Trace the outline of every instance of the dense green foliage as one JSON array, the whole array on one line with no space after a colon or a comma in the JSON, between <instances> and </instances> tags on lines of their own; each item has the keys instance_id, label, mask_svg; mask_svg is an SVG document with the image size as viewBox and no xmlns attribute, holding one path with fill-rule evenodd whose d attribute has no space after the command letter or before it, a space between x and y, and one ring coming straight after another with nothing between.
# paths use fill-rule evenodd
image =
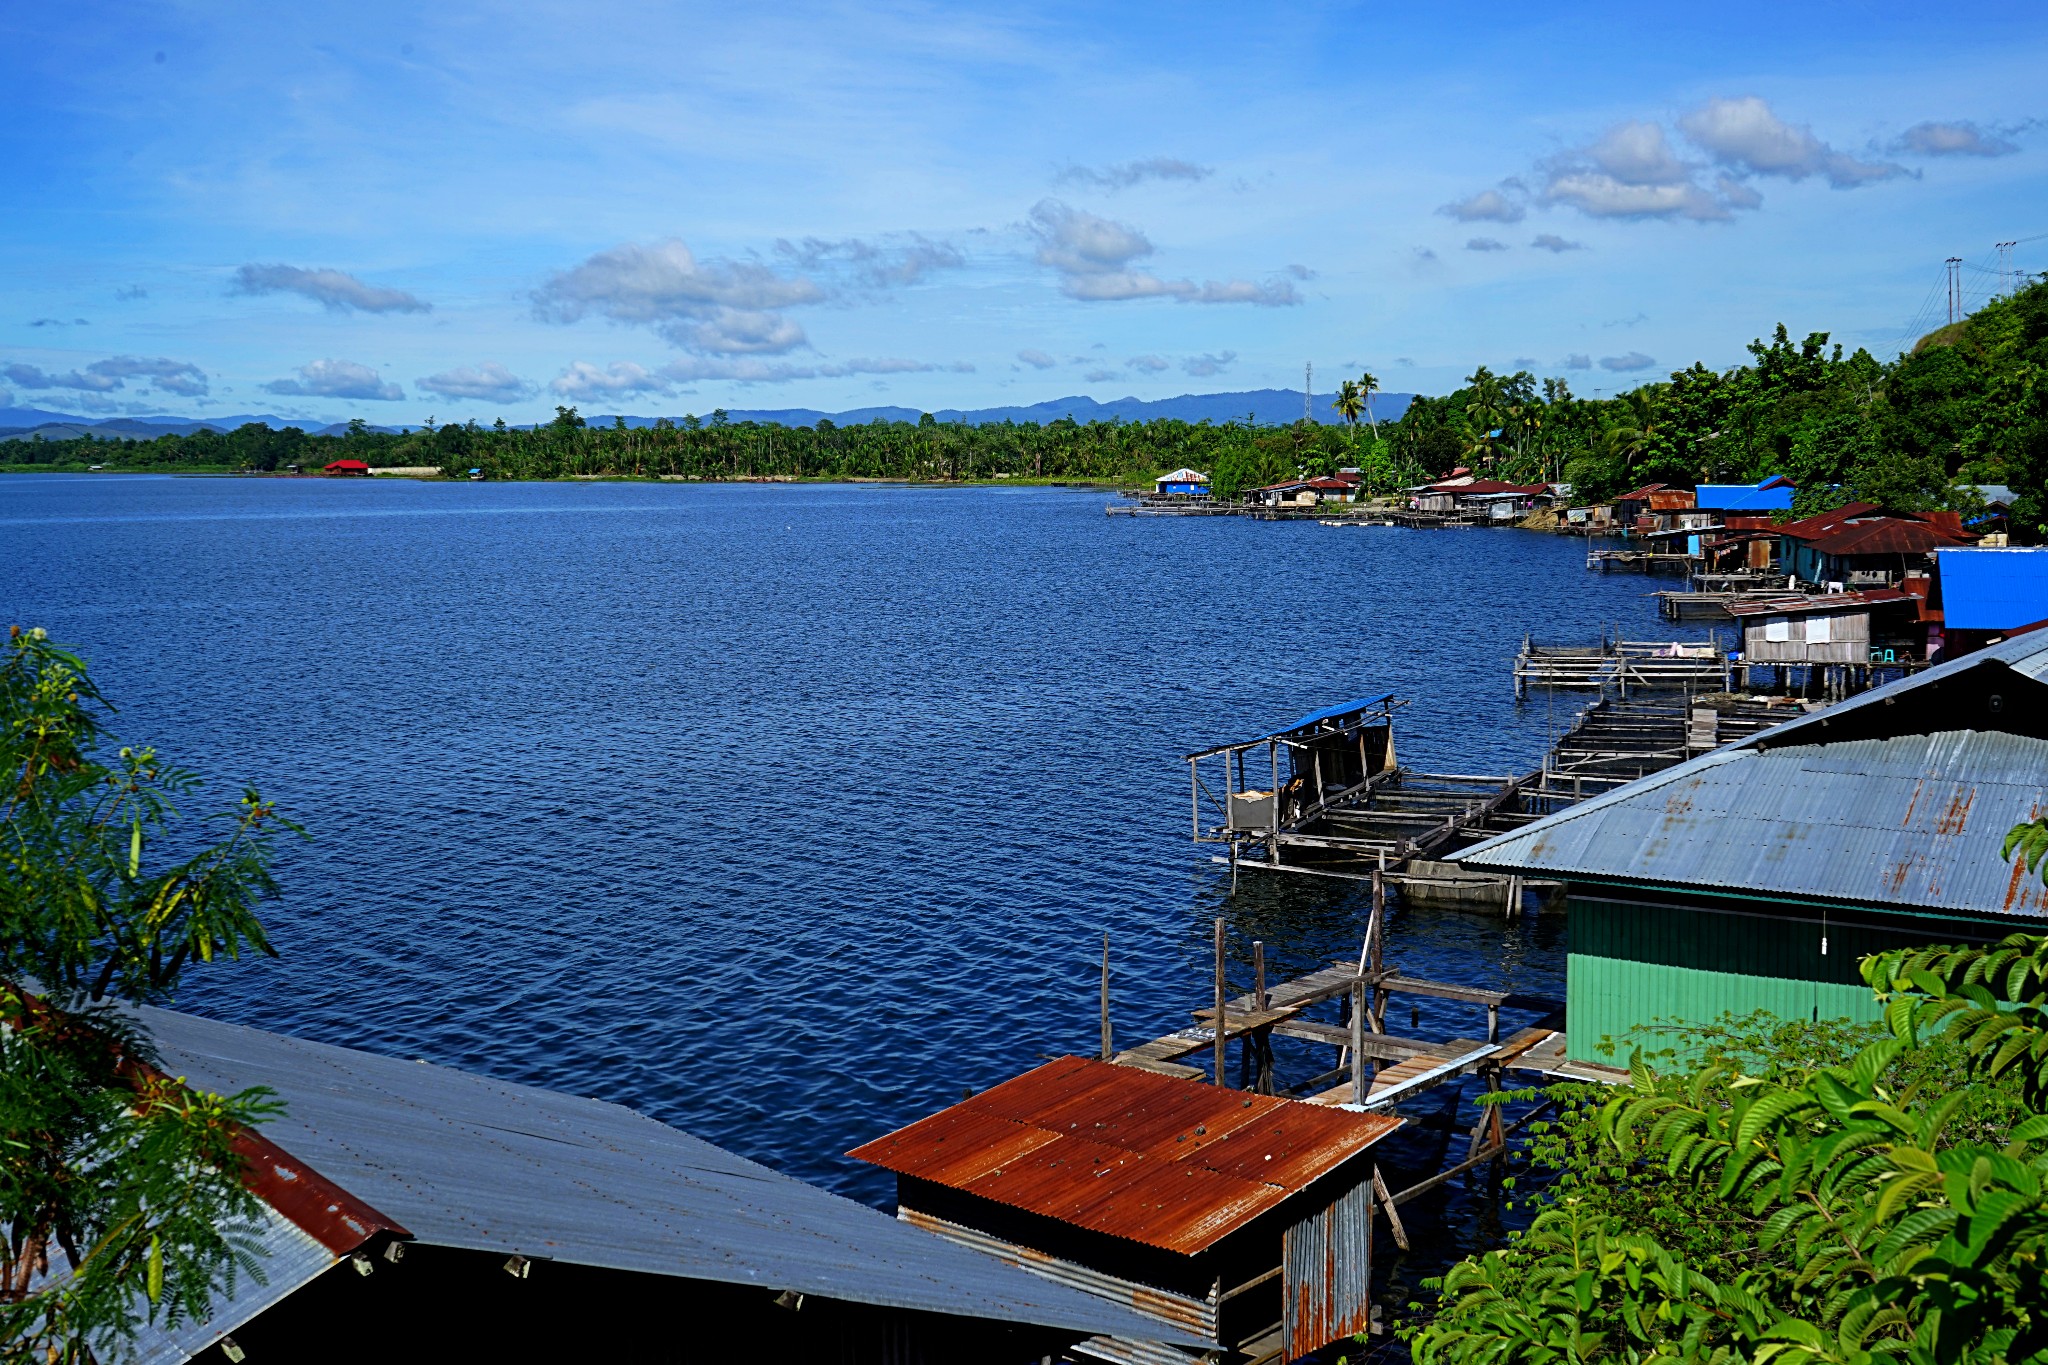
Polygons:
<instances>
[{"instance_id":1,"label":"dense green foliage","mask_svg":"<svg viewBox=\"0 0 2048 1365\"><path fill-rule=\"evenodd\" d=\"M1439 1283L1437 1312L1404 1330L1421 1365L1604 1361L1668 1361L1950 1365L2048 1360L2048 1020L2048 939L2017 935L1992 948L1904 950L1866 960L1864 976L1888 1001L1885 1026L1782 1023L1762 1017L1679 1034L1679 1052L1636 1052L1629 1088L1555 1087L1563 1114L1538 1133L1531 1166L1554 1177L1535 1222L1503 1248L1458 1264Z\"/></svg>"},{"instance_id":2,"label":"dense green foliage","mask_svg":"<svg viewBox=\"0 0 2048 1365\"><path fill-rule=\"evenodd\" d=\"M121 1003L168 1001L186 969L268 947L254 907L275 890L270 871L274 831L291 828L253 790L223 816L226 836L210 843L181 828L176 804L199 784L148 749L106 750L100 723L106 707L80 662L31 631L15 630L0 670L0 817L0 1240L0 1358L82 1362L103 1355L142 1322L204 1318L209 1301L239 1274L261 1274L249 1234L258 1205L242 1184L234 1138L275 1109L260 1090L227 1097L196 1091L156 1070L147 1035Z\"/></svg>"},{"instance_id":3,"label":"dense green foliage","mask_svg":"<svg viewBox=\"0 0 2048 1365\"><path fill-rule=\"evenodd\" d=\"M1801 512L1861 497L1899 511L1977 507L1974 484L2009 484L2022 498L2013 527L2023 538L2040 539L2048 519L2048 280L1994 301L1890 362L1832 344L1824 332L1794 341L1783 327L1750 345L1750 363L1719 372L1698 364L1604 401L1576 397L1563 380L1477 369L1455 393L1417 399L1399 422L1381 423L1372 414L1373 376L1345 382L1334 405L1344 425L1151 422L946 424L932 420L797 428L691 417L646 428L590 427L569 407L537 429L433 424L402 436L354 428L331 438L258 427L153 440L17 443L6 452L8 462L71 467L100 463L126 468L315 469L336 458L359 458L379 467L436 467L457 478L476 468L489 478L627 477L1140 480L1185 464L1210 473L1215 494L1349 466L1361 468L1370 491L1384 494L1462 466L1509 481L1571 481L1581 501L1603 500L1645 482L1749 481L1782 473L1798 484Z\"/></svg>"}]
</instances>

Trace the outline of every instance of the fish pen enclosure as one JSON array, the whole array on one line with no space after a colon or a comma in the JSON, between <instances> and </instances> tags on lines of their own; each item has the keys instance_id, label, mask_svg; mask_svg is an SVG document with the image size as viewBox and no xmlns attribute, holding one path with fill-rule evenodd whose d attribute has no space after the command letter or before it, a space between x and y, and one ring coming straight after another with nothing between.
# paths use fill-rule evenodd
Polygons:
<instances>
[{"instance_id":1,"label":"fish pen enclosure","mask_svg":"<svg viewBox=\"0 0 2048 1365\"><path fill-rule=\"evenodd\" d=\"M1521 798L1523 778L1420 772L1399 765L1393 734L1393 714L1403 703L1384 693L1307 714L1283 730L1189 754L1192 834L1195 842L1226 846L1219 863L1357 879L1397 873L1414 859L1433 860L1533 818Z\"/></svg>"},{"instance_id":2,"label":"fish pen enclosure","mask_svg":"<svg viewBox=\"0 0 2048 1365\"><path fill-rule=\"evenodd\" d=\"M1551 748L1536 783L1525 790L1531 805L1547 814L1804 714L1804 707L1760 701L1733 695L1711 695L1686 701L1601 697L1585 708Z\"/></svg>"},{"instance_id":3,"label":"fish pen enclosure","mask_svg":"<svg viewBox=\"0 0 2048 1365\"><path fill-rule=\"evenodd\" d=\"M1726 692L1731 688L1730 658L1716 635L1705 642L1648 642L1623 640L1618 635L1590 647L1538 645L1526 636L1514 663L1513 681L1516 698L1524 698L1532 688L1596 689L1616 688L1624 699L1634 691Z\"/></svg>"}]
</instances>

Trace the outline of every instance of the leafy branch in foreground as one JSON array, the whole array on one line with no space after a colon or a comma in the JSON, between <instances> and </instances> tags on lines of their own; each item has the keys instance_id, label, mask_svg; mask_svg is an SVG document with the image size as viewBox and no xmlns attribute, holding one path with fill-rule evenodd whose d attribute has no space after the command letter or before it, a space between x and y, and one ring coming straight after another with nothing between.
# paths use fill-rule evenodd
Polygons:
<instances>
[{"instance_id":1,"label":"leafy branch in foreground","mask_svg":"<svg viewBox=\"0 0 2048 1365\"><path fill-rule=\"evenodd\" d=\"M141 1323L198 1319L239 1274L260 1274L252 1231L261 1206L243 1185L237 1137L277 1109L260 1089L225 1098L193 1089L159 1071L147 1037L125 1004L168 1001L186 967L270 949L254 909L277 890L270 871L276 832L296 830L253 790L223 816L225 835L166 861L151 855L179 835L177 802L200 783L143 748L102 759L101 713L108 709L80 659L17 627L0 668L0 991L0 1358L87 1362L132 1335Z\"/></svg>"},{"instance_id":2,"label":"leafy branch in foreground","mask_svg":"<svg viewBox=\"0 0 2048 1365\"><path fill-rule=\"evenodd\" d=\"M1734 1021L1690 1039L1703 1061L1661 1075L1638 1050L1627 1089L1603 1098L1589 1087L1557 1087L1566 1115L1540 1139L1535 1161L1560 1173L1544 1211L1505 1247L1458 1264L1440 1282L1436 1316L1403 1329L1419 1362L1688 1361L1863 1365L1990 1365L2048 1359L2048 1121L2036 1112L2048 1102L2048 939L2018 935L1990 948L1906 950L1866 960L1865 978L1887 998L1887 1028Z\"/></svg>"}]
</instances>

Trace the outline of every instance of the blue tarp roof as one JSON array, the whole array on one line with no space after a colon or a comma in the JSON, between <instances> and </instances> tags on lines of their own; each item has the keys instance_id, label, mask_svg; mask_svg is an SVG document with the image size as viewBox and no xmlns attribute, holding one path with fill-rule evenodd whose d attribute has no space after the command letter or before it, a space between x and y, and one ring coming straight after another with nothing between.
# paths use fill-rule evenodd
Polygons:
<instances>
[{"instance_id":1,"label":"blue tarp roof","mask_svg":"<svg viewBox=\"0 0 2048 1365\"><path fill-rule=\"evenodd\" d=\"M1770 511L1791 510L1794 488L1777 476L1754 485L1717 485L1701 484L1696 489L1696 507L1701 510L1747 511Z\"/></svg>"},{"instance_id":2,"label":"blue tarp roof","mask_svg":"<svg viewBox=\"0 0 2048 1365\"><path fill-rule=\"evenodd\" d=\"M1273 733L1286 734L1304 728L1325 720L1375 707L1392 699L1394 693L1388 692L1328 707L1309 714Z\"/></svg>"},{"instance_id":3,"label":"blue tarp roof","mask_svg":"<svg viewBox=\"0 0 2048 1365\"><path fill-rule=\"evenodd\" d=\"M2009 629L2048 620L2048 548L1943 549L1936 551L1945 627L1962 629Z\"/></svg>"}]
</instances>

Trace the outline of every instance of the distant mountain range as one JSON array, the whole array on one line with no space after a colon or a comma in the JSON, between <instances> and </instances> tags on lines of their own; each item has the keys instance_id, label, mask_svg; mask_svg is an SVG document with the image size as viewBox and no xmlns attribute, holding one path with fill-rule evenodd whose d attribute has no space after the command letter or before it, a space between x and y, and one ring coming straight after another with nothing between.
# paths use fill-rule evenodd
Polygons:
<instances>
[{"instance_id":1,"label":"distant mountain range","mask_svg":"<svg viewBox=\"0 0 2048 1365\"><path fill-rule=\"evenodd\" d=\"M931 413L937 421L973 424L1008 421L1044 424L1067 417L1082 423L1113 420L1140 421L1161 418L1219 423L1249 418L1261 425L1292 423L1302 416L1302 394L1298 391L1266 389L1226 393L1188 394L1159 401L1130 397L1104 402L1084 396L1071 396L1029 405L964 410L940 409ZM103 419L31 408L0 408L0 440L65 440L79 437L152 439L170 433L186 434L201 429L224 431L252 422L276 428L306 424L267 414L246 414L196 419L167 416L137 416ZM923 411L894 405L828 413L812 409L728 410L730 420L806 427L826 418L841 426L877 421L918 421ZM1405 393L1375 394L1373 412L1382 421L1398 421L1415 395ZM1312 397L1310 411L1317 422L1332 424L1342 421L1332 407L1333 393ZM312 435L334 435L346 430L346 422L306 427ZM627 426L653 426L658 416L625 415ZM397 426L373 425L375 432L394 433L415 429L409 424ZM588 415L591 425L611 425L614 414Z\"/></svg>"}]
</instances>

